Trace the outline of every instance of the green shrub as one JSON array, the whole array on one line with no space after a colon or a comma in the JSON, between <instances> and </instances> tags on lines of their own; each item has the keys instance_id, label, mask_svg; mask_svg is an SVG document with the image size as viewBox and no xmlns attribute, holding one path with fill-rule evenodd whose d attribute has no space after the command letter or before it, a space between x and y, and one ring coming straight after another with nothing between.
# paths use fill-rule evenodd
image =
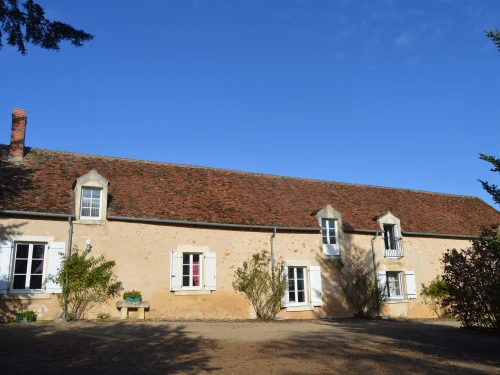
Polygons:
<instances>
[{"instance_id":1,"label":"green shrub","mask_svg":"<svg viewBox=\"0 0 500 375\"><path fill-rule=\"evenodd\" d=\"M130 291L126 291L123 295L123 299L126 299L127 297L132 298L142 298L142 295L140 291L136 291L133 289Z\"/></svg>"},{"instance_id":2,"label":"green shrub","mask_svg":"<svg viewBox=\"0 0 500 375\"><path fill-rule=\"evenodd\" d=\"M428 305L434 312L439 318L445 315L448 315L447 311L442 309L442 303L443 299L447 296L447 285L445 281L440 278L438 275L434 280L432 280L428 286L423 283L421 285L421 291L420 293L423 299L424 303Z\"/></svg>"},{"instance_id":3,"label":"green shrub","mask_svg":"<svg viewBox=\"0 0 500 375\"><path fill-rule=\"evenodd\" d=\"M115 261L107 261L103 255L96 258L89 255L89 250L85 250L81 252L75 247L72 254L64 259L57 275L54 279L55 282L62 286L62 293L58 295L59 304L64 307L66 297L68 309L67 320L79 320L85 317L93 307L99 304L106 303L109 298L118 296L122 288L122 283L117 280L117 276L113 273L112 269L115 265Z\"/></svg>"},{"instance_id":4,"label":"green shrub","mask_svg":"<svg viewBox=\"0 0 500 375\"><path fill-rule=\"evenodd\" d=\"M37 315L34 311L27 309L29 310L21 311L16 313L16 318L20 319L21 320L24 318L26 318L28 322L33 322L37 320Z\"/></svg>"},{"instance_id":5,"label":"green shrub","mask_svg":"<svg viewBox=\"0 0 500 375\"><path fill-rule=\"evenodd\" d=\"M232 285L235 290L243 294L250 302L254 308L258 318L263 319L272 319L280 308L281 304L282 298L286 290L287 282L287 276L281 272L284 266L282 259L278 261L274 271L275 276L273 281L271 266L271 260L270 255L265 249L262 252L253 254L250 260L243 263L243 267L239 267L235 273Z\"/></svg>"}]
</instances>

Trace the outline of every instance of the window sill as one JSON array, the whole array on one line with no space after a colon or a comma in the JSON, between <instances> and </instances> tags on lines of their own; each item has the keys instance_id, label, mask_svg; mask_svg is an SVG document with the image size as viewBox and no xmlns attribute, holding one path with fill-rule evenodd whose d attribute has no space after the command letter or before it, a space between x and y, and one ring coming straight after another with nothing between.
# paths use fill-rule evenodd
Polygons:
<instances>
[{"instance_id":1,"label":"window sill","mask_svg":"<svg viewBox=\"0 0 500 375\"><path fill-rule=\"evenodd\" d=\"M74 224L78 224L95 225L106 225L106 220L88 219L80 219L73 222Z\"/></svg>"},{"instance_id":2,"label":"window sill","mask_svg":"<svg viewBox=\"0 0 500 375\"><path fill-rule=\"evenodd\" d=\"M386 299L384 302L388 304L408 303L410 302L410 299L398 298L388 298L390 299Z\"/></svg>"},{"instance_id":3,"label":"window sill","mask_svg":"<svg viewBox=\"0 0 500 375\"><path fill-rule=\"evenodd\" d=\"M41 292L43 293L16 293L4 294L0 295L0 299L12 300L29 299L48 299L52 298L50 293L45 293Z\"/></svg>"},{"instance_id":4,"label":"window sill","mask_svg":"<svg viewBox=\"0 0 500 375\"><path fill-rule=\"evenodd\" d=\"M313 311L314 309L312 306L308 305L305 305L301 306L291 306L287 307L287 312L292 312L309 311Z\"/></svg>"},{"instance_id":5,"label":"window sill","mask_svg":"<svg viewBox=\"0 0 500 375\"><path fill-rule=\"evenodd\" d=\"M403 259L402 255L401 257L394 257L388 256L384 256L385 259L392 260L403 260Z\"/></svg>"},{"instance_id":6,"label":"window sill","mask_svg":"<svg viewBox=\"0 0 500 375\"><path fill-rule=\"evenodd\" d=\"M211 294L211 291L203 290L181 290L183 291L178 291L174 292L174 295L177 296L197 295L207 295Z\"/></svg>"}]
</instances>

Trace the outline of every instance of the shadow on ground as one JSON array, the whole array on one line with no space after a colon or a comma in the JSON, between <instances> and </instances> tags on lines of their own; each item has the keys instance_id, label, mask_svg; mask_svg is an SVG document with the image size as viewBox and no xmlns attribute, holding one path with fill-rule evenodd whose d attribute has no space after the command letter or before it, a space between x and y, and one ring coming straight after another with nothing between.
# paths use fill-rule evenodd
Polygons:
<instances>
[{"instance_id":1,"label":"shadow on ground","mask_svg":"<svg viewBox=\"0 0 500 375\"><path fill-rule=\"evenodd\" d=\"M458 328L434 324L373 321L318 321L314 323L324 326L324 330L292 336L286 341L269 341L265 344L263 353L279 354L281 361L297 360L304 365L304 360L309 361L318 373L340 374L345 373L361 373L384 374L388 373L471 374L485 374L498 373L500 366L500 341L498 336L483 333L466 331ZM290 374L302 374L303 370L287 372Z\"/></svg>"},{"instance_id":2,"label":"shadow on ground","mask_svg":"<svg viewBox=\"0 0 500 375\"><path fill-rule=\"evenodd\" d=\"M12 324L1 327L0 340L2 374L35 373L39 374L88 373L185 373L210 372L217 369L208 366L212 353L216 348L215 341L187 335L184 326L163 323L156 325L140 323L122 322L113 323L77 322L55 326L47 323L22 325Z\"/></svg>"}]
</instances>

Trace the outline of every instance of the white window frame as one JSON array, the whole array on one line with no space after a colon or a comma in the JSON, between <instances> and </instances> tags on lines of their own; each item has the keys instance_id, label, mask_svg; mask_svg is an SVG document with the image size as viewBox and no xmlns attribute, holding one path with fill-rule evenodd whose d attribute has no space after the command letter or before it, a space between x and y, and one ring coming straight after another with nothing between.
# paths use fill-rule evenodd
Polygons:
<instances>
[{"instance_id":1,"label":"white window frame","mask_svg":"<svg viewBox=\"0 0 500 375\"><path fill-rule=\"evenodd\" d=\"M403 282L403 272L401 271L386 271L386 287L387 291L386 291L388 300L389 299L404 299L405 297L405 288ZM398 295L392 296L391 294L389 278L389 274L395 274L397 275L397 279L399 283L400 295Z\"/></svg>"},{"instance_id":2,"label":"white window frame","mask_svg":"<svg viewBox=\"0 0 500 375\"><path fill-rule=\"evenodd\" d=\"M323 218L322 221L322 231L326 229L326 233L327 243L324 243L324 241L325 235L324 237L322 232L322 239L323 245L332 246L337 246L338 242L338 241L337 220L333 219ZM335 243L332 243L332 240L330 236L331 223L333 223L333 228L335 235L334 234ZM327 224L325 225L327 226L323 226L323 223Z\"/></svg>"},{"instance_id":3,"label":"white window frame","mask_svg":"<svg viewBox=\"0 0 500 375\"><path fill-rule=\"evenodd\" d=\"M288 301L288 306L304 306L309 305L309 300L308 289L310 286L308 276L309 272L309 268L305 266L288 266L288 273L292 268L294 273L294 286L293 291L295 295L295 299L296 301L298 296L297 281L297 269L299 268L303 269L304 290L304 302L290 302L289 297L288 296L289 303ZM292 292L289 286L286 293ZM291 280L287 280L288 284Z\"/></svg>"},{"instance_id":4,"label":"white window frame","mask_svg":"<svg viewBox=\"0 0 500 375\"><path fill-rule=\"evenodd\" d=\"M81 189L80 208L80 219L83 220L101 220L102 210L103 189L98 187L84 186L83 185ZM98 200L95 198L84 198L84 193L83 195L84 190L98 190L100 191L99 198L99 215L97 216L84 216L83 213L83 200L86 199L94 200ZM90 214L92 211L92 207L90 207Z\"/></svg>"},{"instance_id":5,"label":"white window frame","mask_svg":"<svg viewBox=\"0 0 500 375\"><path fill-rule=\"evenodd\" d=\"M43 293L45 289L46 279L48 250L48 244L46 243L33 242L23 241L19 241L14 243L12 255L12 265L10 275L11 279L10 284L10 292L14 294L17 293ZM31 267L33 259L33 245L42 245L45 247L44 252L43 262L42 281L40 289L30 289L29 287L22 289L14 289L15 266L17 258L17 245L29 245L29 248L27 262L26 277L25 286L28 284L31 277ZM25 259L24 257L19 259Z\"/></svg>"},{"instance_id":6,"label":"white window frame","mask_svg":"<svg viewBox=\"0 0 500 375\"><path fill-rule=\"evenodd\" d=\"M182 290L202 290L204 287L203 259L204 255L203 253L191 253L185 252L181 254L183 255L182 262L182 280L181 284L182 286ZM189 264L190 280L190 284L192 284L193 268L193 255L199 255L199 286L184 286L184 256L189 255Z\"/></svg>"}]
</instances>

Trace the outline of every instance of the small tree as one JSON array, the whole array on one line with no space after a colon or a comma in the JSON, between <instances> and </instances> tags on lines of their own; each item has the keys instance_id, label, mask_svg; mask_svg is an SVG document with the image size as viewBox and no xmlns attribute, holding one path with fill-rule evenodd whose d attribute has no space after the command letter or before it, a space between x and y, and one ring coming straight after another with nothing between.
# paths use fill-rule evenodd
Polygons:
<instances>
[{"instance_id":1,"label":"small tree","mask_svg":"<svg viewBox=\"0 0 500 375\"><path fill-rule=\"evenodd\" d=\"M422 286L420 294L423 298L424 303L428 305L438 317L442 317L444 315L441 311L442 301L446 297L447 293L447 286L446 282L442 280L438 275L434 280L432 280L428 286L423 283L420 285Z\"/></svg>"},{"instance_id":2,"label":"small tree","mask_svg":"<svg viewBox=\"0 0 500 375\"><path fill-rule=\"evenodd\" d=\"M459 251L455 249L449 250L443 255L443 261L444 269L442 278L447 285L447 294L443 299L442 304L450 309L451 313L461 321L464 327L476 326L494 328L500 328L500 236L494 229L484 229L481 236L478 240L474 240L472 248Z\"/></svg>"},{"instance_id":3,"label":"small tree","mask_svg":"<svg viewBox=\"0 0 500 375\"><path fill-rule=\"evenodd\" d=\"M339 271L339 275L337 281L346 299L356 310L356 316L365 316L371 306L376 304L377 300L380 301L383 293L378 287L377 282L373 274L373 271L364 265L361 253L357 253L352 260L345 263L340 262L337 267Z\"/></svg>"},{"instance_id":4,"label":"small tree","mask_svg":"<svg viewBox=\"0 0 500 375\"><path fill-rule=\"evenodd\" d=\"M89 255L89 251L85 249L82 253L75 247L73 253L68 257L64 259L58 274L53 280L62 286L62 293L58 295L59 302L63 307L67 297L68 309L72 319L78 320L84 318L96 304L104 303L110 298L118 295L122 289L122 283L117 280L117 276L113 273L112 269L115 265L115 261L106 261L103 255L96 258Z\"/></svg>"},{"instance_id":5,"label":"small tree","mask_svg":"<svg viewBox=\"0 0 500 375\"><path fill-rule=\"evenodd\" d=\"M235 290L243 294L250 302L254 308L258 318L263 319L272 319L280 308L282 298L286 290L287 282L287 276L282 273L283 266L283 261L279 260L275 266L274 273L276 275L273 281L271 269L271 259L269 254L265 249L262 252L253 254L250 260L243 263L243 267L239 267L235 273L232 285Z\"/></svg>"}]
</instances>

